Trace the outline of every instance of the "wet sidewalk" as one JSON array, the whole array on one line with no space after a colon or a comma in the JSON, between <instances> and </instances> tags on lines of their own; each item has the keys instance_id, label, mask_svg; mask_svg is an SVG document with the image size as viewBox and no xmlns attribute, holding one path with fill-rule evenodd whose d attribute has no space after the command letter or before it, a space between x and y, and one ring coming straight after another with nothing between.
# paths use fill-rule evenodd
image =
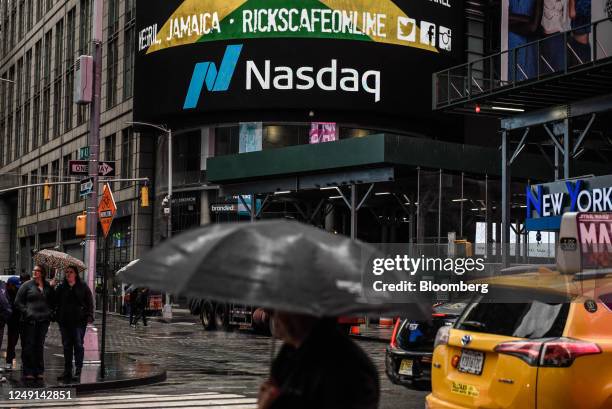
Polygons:
<instances>
[{"instance_id":1,"label":"wet sidewalk","mask_svg":"<svg viewBox=\"0 0 612 409\"><path fill-rule=\"evenodd\" d=\"M0 383L0 394L6 398L8 391L17 388L61 388L74 389L77 393L109 389L129 387L160 382L166 380L166 371L158 365L135 359L124 353L114 352L105 354L105 370L103 375L100 364L85 364L80 378L67 382L56 379L63 373L64 363L62 349L52 346L45 346L45 367L44 380L27 380L23 378L20 358L16 359L16 369L5 371L1 374L6 378L6 382Z\"/></svg>"}]
</instances>

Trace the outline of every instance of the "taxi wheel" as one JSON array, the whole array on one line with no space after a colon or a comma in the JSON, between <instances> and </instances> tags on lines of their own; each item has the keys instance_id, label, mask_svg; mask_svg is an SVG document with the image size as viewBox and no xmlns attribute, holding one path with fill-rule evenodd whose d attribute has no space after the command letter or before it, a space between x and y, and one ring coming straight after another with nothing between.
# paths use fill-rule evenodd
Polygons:
<instances>
[{"instance_id":1,"label":"taxi wheel","mask_svg":"<svg viewBox=\"0 0 612 409\"><path fill-rule=\"evenodd\" d=\"M203 326L205 330L212 330L215 328L214 309L213 304L209 301L204 301L201 306L200 319Z\"/></svg>"},{"instance_id":2,"label":"taxi wheel","mask_svg":"<svg viewBox=\"0 0 612 409\"><path fill-rule=\"evenodd\" d=\"M228 331L230 330L229 322L228 311L227 305L223 304L217 304L215 309L214 318L214 323L216 328L221 330Z\"/></svg>"}]
</instances>

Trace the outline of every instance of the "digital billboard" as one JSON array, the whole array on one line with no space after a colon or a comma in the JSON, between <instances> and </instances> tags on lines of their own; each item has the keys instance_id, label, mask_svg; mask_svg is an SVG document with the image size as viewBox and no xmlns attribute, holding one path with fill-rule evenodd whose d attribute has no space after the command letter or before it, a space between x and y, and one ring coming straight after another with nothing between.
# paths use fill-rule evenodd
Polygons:
<instances>
[{"instance_id":1,"label":"digital billboard","mask_svg":"<svg viewBox=\"0 0 612 409\"><path fill-rule=\"evenodd\" d=\"M533 79L543 75L554 73L565 69L566 64L571 67L590 62L595 58L607 57L607 50L612 50L612 24L599 24L597 28L597 56L593 55L594 46L593 29L589 24L608 18L608 7L605 0L502 0L502 49L507 50L518 49L509 54L505 61L503 78L518 81ZM542 39L539 45L530 43ZM558 34L567 32L567 36Z\"/></svg>"},{"instance_id":2,"label":"digital billboard","mask_svg":"<svg viewBox=\"0 0 612 409\"><path fill-rule=\"evenodd\" d=\"M462 25L463 7L461 0L306 0L301 1L273 0L139 0L137 4L137 45L134 114L136 119L171 122L189 118L214 121L218 112L273 111L281 118L284 111L302 112L307 118L309 112L345 112L358 118L379 113L387 115L408 116L431 111L431 74L439 69L461 62L463 51Z\"/></svg>"}]
</instances>

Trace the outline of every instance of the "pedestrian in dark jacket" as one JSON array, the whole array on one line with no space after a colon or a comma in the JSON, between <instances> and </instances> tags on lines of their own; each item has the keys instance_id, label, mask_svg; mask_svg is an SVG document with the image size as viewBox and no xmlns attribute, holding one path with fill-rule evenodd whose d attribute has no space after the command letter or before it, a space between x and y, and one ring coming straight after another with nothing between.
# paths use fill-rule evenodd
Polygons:
<instances>
[{"instance_id":1,"label":"pedestrian in dark jacket","mask_svg":"<svg viewBox=\"0 0 612 409\"><path fill-rule=\"evenodd\" d=\"M141 317L144 326L147 326L146 312L148 304L148 300L149 292L148 288L138 288L136 291L134 304L135 310L135 315L134 320L132 324L135 328ZM130 297L134 297L133 293Z\"/></svg>"},{"instance_id":2,"label":"pedestrian in dark jacket","mask_svg":"<svg viewBox=\"0 0 612 409\"><path fill-rule=\"evenodd\" d=\"M10 371L13 367L13 361L16 355L15 350L16 345L19 339L19 327L20 315L19 311L15 306L15 301L18 290L22 284L20 279L16 277L10 277L7 282L6 286L8 298L12 308L12 313L10 318L8 319L7 324L8 334L6 354L6 364L5 368Z\"/></svg>"},{"instance_id":3,"label":"pedestrian in dark jacket","mask_svg":"<svg viewBox=\"0 0 612 409\"><path fill-rule=\"evenodd\" d=\"M4 330L5 326L8 322L12 314L12 308L7 291L6 283L0 280L0 345L2 345L4 334Z\"/></svg>"},{"instance_id":4,"label":"pedestrian in dark jacket","mask_svg":"<svg viewBox=\"0 0 612 409\"><path fill-rule=\"evenodd\" d=\"M14 303L20 314L20 332L22 351L21 356L24 376L26 380L44 379L44 343L54 309L54 290L46 280L46 271L43 266L36 265L33 270L33 279L20 286Z\"/></svg>"},{"instance_id":5,"label":"pedestrian in dark jacket","mask_svg":"<svg viewBox=\"0 0 612 409\"><path fill-rule=\"evenodd\" d=\"M80 278L76 267L70 266L65 271L65 277L62 283L55 289L56 309L56 315L61 334L64 354L64 371L57 379L70 380L73 378L72 367L74 357L75 370L74 377L79 381L82 370L84 355L84 338L87 324L93 322L94 318L93 301L93 297L89 288Z\"/></svg>"},{"instance_id":6,"label":"pedestrian in dark jacket","mask_svg":"<svg viewBox=\"0 0 612 409\"><path fill-rule=\"evenodd\" d=\"M339 332L333 319L320 319L308 316L278 312L273 312L274 335L283 340L284 344L272 365L271 378L260 387L258 409L374 409L378 407L380 391L378 374L376 368L366 354L346 335Z\"/></svg>"}]
</instances>

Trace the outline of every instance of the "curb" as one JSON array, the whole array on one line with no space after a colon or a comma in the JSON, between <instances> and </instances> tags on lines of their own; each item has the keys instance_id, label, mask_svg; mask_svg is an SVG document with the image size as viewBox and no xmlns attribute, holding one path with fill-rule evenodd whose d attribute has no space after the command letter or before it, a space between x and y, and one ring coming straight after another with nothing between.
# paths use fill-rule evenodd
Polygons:
<instances>
[{"instance_id":1,"label":"curb","mask_svg":"<svg viewBox=\"0 0 612 409\"><path fill-rule=\"evenodd\" d=\"M166 370L162 370L161 372L145 377L108 381L104 381L92 383L76 384L68 384L53 386L50 388L74 388L77 393L85 393L103 390L118 389L152 384L162 382L167 379L167 374Z\"/></svg>"}]
</instances>

